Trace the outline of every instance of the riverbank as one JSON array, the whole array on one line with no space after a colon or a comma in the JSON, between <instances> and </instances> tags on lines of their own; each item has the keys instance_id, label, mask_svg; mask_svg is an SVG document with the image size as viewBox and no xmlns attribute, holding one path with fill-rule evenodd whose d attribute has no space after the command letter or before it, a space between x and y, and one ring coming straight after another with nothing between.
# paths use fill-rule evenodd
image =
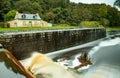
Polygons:
<instances>
[{"instance_id":1,"label":"riverbank","mask_svg":"<svg viewBox=\"0 0 120 78\"><path fill-rule=\"evenodd\" d=\"M47 30L60 29L66 29L77 28L79 27L73 26L65 26L57 25L59 26L47 27L30 27L26 28L28 27L24 27L10 28L0 28L0 32L13 31L25 31L38 30Z\"/></svg>"},{"instance_id":2,"label":"riverbank","mask_svg":"<svg viewBox=\"0 0 120 78\"><path fill-rule=\"evenodd\" d=\"M107 27L106 30L109 31L116 30L120 30L120 27Z\"/></svg>"}]
</instances>

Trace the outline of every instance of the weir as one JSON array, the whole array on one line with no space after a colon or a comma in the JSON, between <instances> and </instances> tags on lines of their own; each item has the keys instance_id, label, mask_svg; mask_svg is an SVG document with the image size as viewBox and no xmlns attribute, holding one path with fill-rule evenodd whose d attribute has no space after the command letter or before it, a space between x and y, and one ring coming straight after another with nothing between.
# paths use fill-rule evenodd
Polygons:
<instances>
[{"instance_id":1,"label":"weir","mask_svg":"<svg viewBox=\"0 0 120 78\"><path fill-rule=\"evenodd\" d=\"M56 78L71 78L69 77L73 78L120 78L119 71L120 73L120 64L119 59L120 53L120 35L118 35L119 37L117 37L113 38L112 36L108 38L108 37L95 41L81 45L69 48L63 50L55 51L51 53L47 53L41 57L39 57L40 62L36 62L37 59L38 61L38 58L30 61L30 60L23 62L24 63L23 66L28 64L30 66L29 61L35 63L40 63L39 65L42 66L44 64L46 65L42 67L42 68L38 66L34 66L40 68L40 70L36 72L41 73L41 69L44 69L44 72L42 74L45 76L44 74L48 72L49 76L46 76L49 78L54 78L54 77L55 74L52 73L56 73L58 74ZM59 65L63 66L69 70L70 69L72 70L68 72L73 76L68 77L62 74L61 75L59 68L58 70L57 68L58 72L55 72L47 70L49 67L51 68L51 64L52 66L54 70L54 64L52 64L47 60L45 59L44 58L45 56L45 55L51 58L55 58L55 60ZM87 53L86 58L87 56L87 61L81 54L85 52ZM78 58L82 58L81 61L82 62L78 61ZM75 71L73 70L78 71L71 74L71 71ZM42 60L43 60L46 62L41 63ZM91 63L89 63L88 65L89 59ZM36 74L38 77L39 78L38 74ZM46 77L42 77L45 78L47 78ZM57 58L54 57L56 56ZM76 76L77 73L77 77ZM53 77L51 77L52 75ZM34 67L33 68L34 70Z\"/></svg>"},{"instance_id":2,"label":"weir","mask_svg":"<svg viewBox=\"0 0 120 78\"><path fill-rule=\"evenodd\" d=\"M37 51L43 53L47 53L58 50L67 48L78 45L89 42L102 38L106 36L106 30L103 28L85 28L81 29L67 29L51 30L45 30L29 31L19 31L5 32L1 32L0 35L0 42L3 46L3 47L7 49L18 59L20 59L26 57L33 51Z\"/></svg>"},{"instance_id":3,"label":"weir","mask_svg":"<svg viewBox=\"0 0 120 78\"><path fill-rule=\"evenodd\" d=\"M120 64L119 60L120 52L120 34L118 34L117 33L114 38L113 35L105 38L99 39L99 40L88 43L81 45L65 49L58 52L56 51L53 53L46 53L45 55L43 54L34 52L32 57L30 57L31 59L28 58L23 60L23 62L21 60L21 64L22 63L26 63L22 65L24 66L28 64L31 68L30 69L33 74L37 77L35 78L120 78L120 73L119 75L120 69ZM81 66L82 62L78 61L78 57L81 57L85 50L88 54L85 56L89 59L90 57L90 61L93 63L90 65L89 65L82 67ZM56 59L57 59L57 63L60 63L58 64L54 63L54 61L50 61L52 60L46 57L47 56L53 57L57 55L58 55ZM69 68L73 68L75 66L80 67L82 68L79 68L75 69L75 71L71 69L69 70ZM68 71L66 68L66 70L60 66L58 65L63 65L68 68ZM55 71L51 71L54 69L55 69ZM61 53L62 55L58 54ZM75 51L76 49L77 51L77 52ZM31 64L28 63L31 62ZM85 64L84 62L83 64ZM117 38L116 36L117 35ZM71 50L68 50L69 49ZM75 54L72 54L73 53ZM70 54L72 55L69 55ZM51 56L52 55L54 56Z\"/></svg>"}]
</instances>

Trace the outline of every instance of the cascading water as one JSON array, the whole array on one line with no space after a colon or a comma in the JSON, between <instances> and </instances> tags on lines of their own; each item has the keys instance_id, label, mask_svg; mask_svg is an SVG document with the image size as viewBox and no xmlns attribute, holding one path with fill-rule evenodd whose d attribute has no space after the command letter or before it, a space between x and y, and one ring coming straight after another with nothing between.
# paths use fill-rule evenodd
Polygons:
<instances>
[{"instance_id":1,"label":"cascading water","mask_svg":"<svg viewBox=\"0 0 120 78\"><path fill-rule=\"evenodd\" d=\"M66 69L59 65L55 63L50 59L48 58L44 55L43 54L34 52L32 55L32 57L25 60L22 60L21 62L25 67L27 69L33 74L37 77L35 78L76 78L77 76L76 74L75 76L75 72L73 75L73 72L70 72L66 70Z\"/></svg>"},{"instance_id":2,"label":"cascading water","mask_svg":"<svg viewBox=\"0 0 120 78\"><path fill-rule=\"evenodd\" d=\"M83 78L120 78L120 73L119 75L120 71L120 59L119 61L120 57L120 38L114 38L116 39L111 39L104 41L102 41L99 45L95 47L90 51L88 56L91 60L93 64L87 71L88 72L84 73L84 75L85 77Z\"/></svg>"},{"instance_id":3,"label":"cascading water","mask_svg":"<svg viewBox=\"0 0 120 78\"><path fill-rule=\"evenodd\" d=\"M48 58L44 55L42 53L42 57L40 53L34 54L33 52L33 56L30 59L24 60L22 62L24 66L28 64L28 68L33 74L37 76L37 78L120 78L120 60L119 62L120 56L120 39L119 37L112 39L109 39L111 38L102 41L96 46L91 49L86 53L88 53L87 57L92 63L92 65L86 65L76 69L73 68L82 64L78 59L82 54L81 54L80 50L74 54L69 57L69 60L68 58L64 58L64 56L59 58L60 59L55 59L57 60L57 64ZM65 54L63 53L62 53L63 55ZM37 72L34 71L38 70L37 71ZM38 58L36 57L39 56ZM70 72L69 70L70 67Z\"/></svg>"}]
</instances>

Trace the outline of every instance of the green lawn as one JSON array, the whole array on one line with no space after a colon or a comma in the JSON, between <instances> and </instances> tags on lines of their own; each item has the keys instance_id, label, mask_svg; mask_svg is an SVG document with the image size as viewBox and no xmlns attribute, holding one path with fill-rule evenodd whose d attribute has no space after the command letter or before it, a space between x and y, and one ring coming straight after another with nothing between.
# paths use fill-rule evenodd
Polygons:
<instances>
[{"instance_id":1,"label":"green lawn","mask_svg":"<svg viewBox=\"0 0 120 78\"><path fill-rule=\"evenodd\" d=\"M19 31L32 30L43 30L56 29L62 29L67 28L65 29L70 28L77 28L77 26L65 26L57 25L59 26L47 27L33 27L25 28L23 27L19 28L21 27L17 28L0 28L0 31Z\"/></svg>"},{"instance_id":2,"label":"green lawn","mask_svg":"<svg viewBox=\"0 0 120 78\"><path fill-rule=\"evenodd\" d=\"M58 26L48 27L33 27L23 28L25 27L17 28L0 28L0 32L3 31L24 31L29 30L27 31L32 30L43 30L56 29L63 29L74 28L78 28L78 26L74 26L64 25L56 25ZM116 27L107 27L106 29L107 31L114 30L120 30L120 27L114 28Z\"/></svg>"},{"instance_id":3,"label":"green lawn","mask_svg":"<svg viewBox=\"0 0 120 78\"><path fill-rule=\"evenodd\" d=\"M116 30L120 30L120 27L107 27L106 29L107 31Z\"/></svg>"}]
</instances>

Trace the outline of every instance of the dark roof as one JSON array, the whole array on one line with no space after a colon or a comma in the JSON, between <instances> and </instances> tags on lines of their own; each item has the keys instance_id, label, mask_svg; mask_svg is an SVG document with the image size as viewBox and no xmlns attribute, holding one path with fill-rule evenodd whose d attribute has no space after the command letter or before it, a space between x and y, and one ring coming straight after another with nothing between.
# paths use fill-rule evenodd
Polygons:
<instances>
[{"instance_id":1,"label":"dark roof","mask_svg":"<svg viewBox=\"0 0 120 78\"><path fill-rule=\"evenodd\" d=\"M18 13L17 15L17 19L21 19L32 20L40 20L41 19L39 15L37 14L28 14Z\"/></svg>"}]
</instances>

